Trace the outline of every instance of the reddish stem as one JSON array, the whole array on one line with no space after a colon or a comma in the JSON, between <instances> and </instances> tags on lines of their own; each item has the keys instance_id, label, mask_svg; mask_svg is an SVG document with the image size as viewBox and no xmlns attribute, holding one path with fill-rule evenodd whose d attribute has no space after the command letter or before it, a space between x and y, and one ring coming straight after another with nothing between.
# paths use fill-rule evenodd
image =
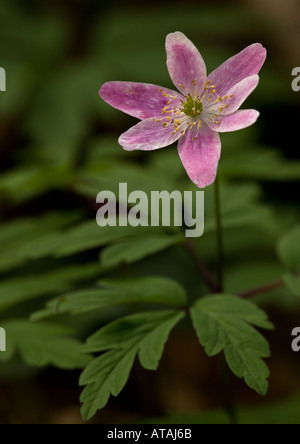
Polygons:
<instances>
[{"instance_id":1,"label":"reddish stem","mask_svg":"<svg viewBox=\"0 0 300 444\"><path fill-rule=\"evenodd\" d=\"M259 287L258 287L239 294L239 297L246 299L273 291L280 288L284 286L285 284L284 279L283 281L282 279Z\"/></svg>"}]
</instances>

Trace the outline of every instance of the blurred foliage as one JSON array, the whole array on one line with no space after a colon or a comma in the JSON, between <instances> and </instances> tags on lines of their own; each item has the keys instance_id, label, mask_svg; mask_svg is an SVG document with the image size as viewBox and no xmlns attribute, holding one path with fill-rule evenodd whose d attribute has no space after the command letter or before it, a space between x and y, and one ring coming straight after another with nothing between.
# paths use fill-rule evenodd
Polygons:
<instances>
[{"instance_id":1,"label":"blurred foliage","mask_svg":"<svg viewBox=\"0 0 300 444\"><path fill-rule=\"evenodd\" d=\"M169 332L182 316L175 311L143 311L154 306L179 307L187 303L204 304L208 289L186 249L182 232L176 228L99 228L96 224L96 194L107 189L118 194L119 183L126 182L130 191L138 189L149 193L153 190L196 190L186 176L174 147L151 153L126 153L117 145L118 136L136 121L111 108L100 100L97 93L103 83L112 80L127 80L160 84L172 88L165 64L164 40L167 33L178 30L187 34L203 54L210 71L248 44L260 40L269 50L268 60L262 71L259 86L246 105L260 110L261 118L255 126L238 133L222 135L223 156L220 165L222 185L222 205L226 252L226 293L234 295L282 278L288 284L256 299L264 308L290 314L299 310L300 278L294 274L299 268L299 203L300 156L291 138L287 144L287 128L297 127L299 104L290 87L290 73L276 47L276 30L265 26L265 18L232 2L216 2L217 8L202 2L182 8L180 2L153 2L141 5L134 2L99 2L95 0L67 2L2 0L0 11L0 64L7 72L7 91L0 96L0 325L8 331L8 353L0 355L7 364L1 363L0 374L6 375L5 365L17 368L23 365L14 357L16 353L28 364L41 367L50 364L67 370L86 367L80 383L87 384L83 397L86 401L85 418L104 406L110 394L117 395L125 383L137 352L144 368L156 368ZM205 235L195 241L195 249L204 264L215 272L215 231L213 189L205 190ZM300 405L298 399L277 409L278 422L288 422ZM261 422L273 415L273 410L241 412L242 421ZM139 318L133 337L116 346L115 342L128 319L134 324ZM102 381L94 377L108 356L115 373ZM257 333L249 324L258 325L250 315L238 320L251 337ZM225 421L221 415L197 417L196 422ZM125 346L131 350L122 367L114 366L123 356ZM260 342L259 358L268 356L267 344ZM228 351L235 337L229 335L231 341L217 346ZM94 360L85 352L107 351ZM207 347L207 339L197 323L203 346ZM90 406L90 395L96 392L97 402ZM236 361L232 365L239 377L248 371L238 371ZM100 328L99 332L89 338L85 346L79 345ZM182 422L185 418L174 416L172 420ZM152 356L149 346L157 350ZM131 346L138 337L139 345Z\"/></svg>"},{"instance_id":2,"label":"blurred foliage","mask_svg":"<svg viewBox=\"0 0 300 444\"><path fill-rule=\"evenodd\" d=\"M300 396L296 395L286 400L281 400L281 402L274 405L262 408L257 407L253 408L241 408L239 412L239 424L269 424L273 425L288 424L299 424L299 418ZM224 412L220 411L211 411L201 414L185 414L175 413L171 414L165 418L156 418L148 419L142 423L149 424L201 424L205 425L222 424L229 424L228 418Z\"/></svg>"}]
</instances>

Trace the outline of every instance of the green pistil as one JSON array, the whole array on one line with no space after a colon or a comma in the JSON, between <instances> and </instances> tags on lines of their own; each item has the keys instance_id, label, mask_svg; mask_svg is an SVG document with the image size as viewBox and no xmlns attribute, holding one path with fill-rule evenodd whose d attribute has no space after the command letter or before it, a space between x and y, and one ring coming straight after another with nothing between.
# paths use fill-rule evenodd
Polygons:
<instances>
[{"instance_id":1,"label":"green pistil","mask_svg":"<svg viewBox=\"0 0 300 444\"><path fill-rule=\"evenodd\" d=\"M187 98L186 102L183 103L183 106L182 111L188 116L192 117L196 117L200 115L203 110L203 105L198 96L195 98L190 95Z\"/></svg>"}]
</instances>

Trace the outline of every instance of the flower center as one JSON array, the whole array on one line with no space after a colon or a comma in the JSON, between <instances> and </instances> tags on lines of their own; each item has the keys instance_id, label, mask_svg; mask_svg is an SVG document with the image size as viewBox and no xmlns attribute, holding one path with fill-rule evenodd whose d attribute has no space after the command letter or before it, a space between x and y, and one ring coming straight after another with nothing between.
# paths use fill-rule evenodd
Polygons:
<instances>
[{"instance_id":1,"label":"flower center","mask_svg":"<svg viewBox=\"0 0 300 444\"><path fill-rule=\"evenodd\" d=\"M203 110L203 104L199 97L194 97L189 94L187 97L187 101L183 103L183 106L182 111L183 111L185 115L195 118L195 117L199 117Z\"/></svg>"},{"instance_id":2,"label":"flower center","mask_svg":"<svg viewBox=\"0 0 300 444\"><path fill-rule=\"evenodd\" d=\"M221 124L218 118L229 105L230 100L232 99L233 95L221 97L217 95L215 86L211 84L211 81L207 81L203 92L201 96L194 95L194 96L189 93L185 96L185 100L179 100L177 97L167 93L161 89L160 91L165 98L169 99L166 106L161 110L162 117L158 119L154 118L154 121L161 123L164 128L170 127L173 129L172 134L180 133L180 137L185 136L187 130L194 130L194 135L193 140L197 139L199 132L204 124L215 125ZM186 90L185 86L179 85L184 90Z\"/></svg>"}]
</instances>

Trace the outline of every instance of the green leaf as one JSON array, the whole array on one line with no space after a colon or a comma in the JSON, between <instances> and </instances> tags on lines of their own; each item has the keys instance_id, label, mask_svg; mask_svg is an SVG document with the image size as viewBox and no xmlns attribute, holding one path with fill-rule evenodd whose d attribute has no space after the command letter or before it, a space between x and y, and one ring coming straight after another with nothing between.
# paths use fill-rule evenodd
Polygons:
<instances>
[{"instance_id":1,"label":"green leaf","mask_svg":"<svg viewBox=\"0 0 300 444\"><path fill-rule=\"evenodd\" d=\"M291 161L281 156L278 149L263 146L255 147L251 146L250 148L243 146L243 150L237 149L232 150L232 152L228 152L226 157L220 166L222 175L227 176L231 178L259 180L268 181L291 181L299 179L300 171L300 162L295 160Z\"/></svg>"},{"instance_id":2,"label":"green leaf","mask_svg":"<svg viewBox=\"0 0 300 444\"><path fill-rule=\"evenodd\" d=\"M234 185L229 185L225 183L222 186L221 194L222 202L222 221L223 228L227 230L235 228L248 227L252 227L256 225L263 228L267 223L269 228L270 221L274 221L274 217L272 211L265 205L259 202L262 191L258 185L248 184L239 184L239 188ZM205 234L215 230L214 200L213 191L213 187L208 187L205 193Z\"/></svg>"},{"instance_id":3,"label":"green leaf","mask_svg":"<svg viewBox=\"0 0 300 444\"><path fill-rule=\"evenodd\" d=\"M179 284L173 280L161 277L146 277L128 280L99 282L101 288L82 290L61 296L47 303L45 311L35 313L31 316L32 320L38 320L52 315L56 315L66 313L77 314L119 305L136 303L145 304L157 304L175 307L183 307L187 302L187 297L184 288Z\"/></svg>"},{"instance_id":4,"label":"green leaf","mask_svg":"<svg viewBox=\"0 0 300 444\"><path fill-rule=\"evenodd\" d=\"M213 356L224 351L227 362L232 371L240 378L244 378L246 383L260 394L263 395L267 394L268 384L269 370L261 358L266 358L270 356L269 344L258 331L253 328L252 325L262 328L270 329L274 326L269 322L265 313L249 301L242 300L234 296L225 294L223 295L215 295L204 298L197 301L191 310L192 320L200 342L205 349L208 356Z\"/></svg>"},{"instance_id":5,"label":"green leaf","mask_svg":"<svg viewBox=\"0 0 300 444\"><path fill-rule=\"evenodd\" d=\"M10 223L1 224L0 237L0 243L1 249L12 247L18 247L24 243L31 242L35 239L43 236L44 235L66 227L71 224L74 220L78 219L78 215L73 213L49 213L33 218L24 218L9 222Z\"/></svg>"},{"instance_id":6,"label":"green leaf","mask_svg":"<svg viewBox=\"0 0 300 444\"><path fill-rule=\"evenodd\" d=\"M226 271L226 285L227 291L231 294L239 294L251 289L262 286L269 282L278 281L278 276L282 275L282 265L279 263L272 257L264 256L262 252L259 258L255 257L252 262L250 259L237 265L236 263ZM272 290L272 295L276 290ZM246 252L245 248L242 253Z\"/></svg>"},{"instance_id":7,"label":"green leaf","mask_svg":"<svg viewBox=\"0 0 300 444\"><path fill-rule=\"evenodd\" d=\"M272 213L269 209L257 204L244 204L238 208L228 211L224 214L223 221L223 225L224 229L230 229L235 228L246 227L262 223L262 221L268 221L269 218L272 217ZM209 221L206 225L205 232L209 232L215 229L215 222Z\"/></svg>"},{"instance_id":8,"label":"green leaf","mask_svg":"<svg viewBox=\"0 0 300 444\"><path fill-rule=\"evenodd\" d=\"M105 63L101 63L101 68L97 59L86 58L79 63L70 63L56 66L55 72L50 76L45 76L44 80L38 90L26 123L26 128L35 143L43 153L43 157L47 159L50 164L72 164L81 140L89 133L90 126L89 121L93 108L96 108L94 94L101 84L107 68ZM43 114L39 111L44 108ZM43 107L46 102L48 107Z\"/></svg>"},{"instance_id":9,"label":"green leaf","mask_svg":"<svg viewBox=\"0 0 300 444\"><path fill-rule=\"evenodd\" d=\"M89 170L84 172L81 177L81 180L77 186L77 189L94 198L99 192L99 190L110 190L117 196L119 196L119 183L125 183L128 185L128 194L135 190L143 190L150 198L150 195L153 190L153 175L157 173L150 167L146 165L142 168L138 164L121 162L119 163L106 161L106 163L102 161L99 165L93 165L89 167ZM172 184L171 180L166 174L155 175L155 190L160 191L164 190L169 191L173 191L175 188L175 184Z\"/></svg>"},{"instance_id":10,"label":"green leaf","mask_svg":"<svg viewBox=\"0 0 300 444\"><path fill-rule=\"evenodd\" d=\"M8 224L2 224L0 232L0 271L6 271L11 268L19 266L30 260L35 260L49 256L53 253L53 250L63 242L64 236L60 230L69 226L74 220L78 219L78 214L56 213L50 213L42 216L30 219L26 218L14 221Z\"/></svg>"},{"instance_id":11,"label":"green leaf","mask_svg":"<svg viewBox=\"0 0 300 444\"><path fill-rule=\"evenodd\" d=\"M119 240L125 239L131 236L144 235L149 234L153 229L150 227L136 227L128 226L124 227L120 226L113 227L109 226L105 227L99 227L95 220L86 222L75 227L67 233L65 233L64 238L59 247L55 251L55 255L58 257L63 257L79 253L86 250L102 247L112 242L115 242Z\"/></svg>"},{"instance_id":12,"label":"green leaf","mask_svg":"<svg viewBox=\"0 0 300 444\"><path fill-rule=\"evenodd\" d=\"M84 420L88 421L95 415L97 411L106 406L111 394L116 397L122 391L127 381L136 356L136 350L122 350L111 351L92 361L83 373L80 383L87 386L83 391L80 399L83 404L81 412Z\"/></svg>"},{"instance_id":13,"label":"green leaf","mask_svg":"<svg viewBox=\"0 0 300 444\"><path fill-rule=\"evenodd\" d=\"M281 260L285 266L292 270L296 270L300 265L300 226L298 225L287 234L281 239L278 245L278 253Z\"/></svg>"},{"instance_id":14,"label":"green leaf","mask_svg":"<svg viewBox=\"0 0 300 444\"><path fill-rule=\"evenodd\" d=\"M178 313L162 324L153 329L143 340L140 344L139 353L138 357L141 364L145 369L151 370L155 370L158 368L159 362L163 353L164 347L167 340L170 332L175 326L183 317L185 313Z\"/></svg>"},{"instance_id":15,"label":"green leaf","mask_svg":"<svg viewBox=\"0 0 300 444\"><path fill-rule=\"evenodd\" d=\"M131 238L124 242L121 242L108 247L100 255L102 265L108 267L116 266L122 263L132 263L140 260L148 256L162 251L179 242L182 238L177 236L159 235L151 235L151 234L145 237L141 237Z\"/></svg>"},{"instance_id":16,"label":"green leaf","mask_svg":"<svg viewBox=\"0 0 300 444\"><path fill-rule=\"evenodd\" d=\"M23 276L16 276L0 283L0 312L20 303L48 295L54 295L63 291L67 291L73 289L73 284L99 275L101 271L101 267L97 264L86 264L75 266L64 267L45 273Z\"/></svg>"},{"instance_id":17,"label":"green leaf","mask_svg":"<svg viewBox=\"0 0 300 444\"><path fill-rule=\"evenodd\" d=\"M125 239L131 236L143 236L161 232L160 228L142 227L134 227L130 226L124 227L99 227L95 220L79 224L68 230L62 231L62 229L68 227L73 220L78 218L78 214L69 214L48 214L44 216L33 219L26 219L3 225L0 232L0 271L5 271L11 268L19 266L25 262L51 256L60 257L68 256L92 249L99 248L112 242Z\"/></svg>"},{"instance_id":18,"label":"green leaf","mask_svg":"<svg viewBox=\"0 0 300 444\"><path fill-rule=\"evenodd\" d=\"M51 364L59 368L72 370L70 369L84 368L90 361L90 356L86 355L80 351L81 343L69 336L71 332L68 328L54 324L42 323L34 323L24 320L11 320L0 323L5 330L7 338L7 352L0 354L0 360L8 361L18 352L26 363L30 365L42 367Z\"/></svg>"},{"instance_id":19,"label":"green leaf","mask_svg":"<svg viewBox=\"0 0 300 444\"><path fill-rule=\"evenodd\" d=\"M291 274L287 274L284 276L284 280L287 287L291 290L293 294L300 297L300 276L295 276Z\"/></svg>"},{"instance_id":20,"label":"green leaf","mask_svg":"<svg viewBox=\"0 0 300 444\"><path fill-rule=\"evenodd\" d=\"M99 282L103 285L113 289L117 289L129 291L138 295L148 302L168 305L176 307L184 306L187 302L187 297L185 289L177 282L171 279L164 277L156 277L149 276L132 279L124 280L108 280Z\"/></svg>"},{"instance_id":21,"label":"green leaf","mask_svg":"<svg viewBox=\"0 0 300 444\"><path fill-rule=\"evenodd\" d=\"M87 341L83 349L88 352L97 352L115 348L125 348L132 345L132 343L138 341L139 345L143 344L146 346L149 335L153 333L158 328L160 329L162 325L174 322L177 323L182 317L184 313L180 311L168 310L161 310L159 311L152 311L133 314L113 322L107 325L91 336Z\"/></svg>"},{"instance_id":22,"label":"green leaf","mask_svg":"<svg viewBox=\"0 0 300 444\"><path fill-rule=\"evenodd\" d=\"M0 181L0 191L1 195L6 197L11 203L20 204L44 194L48 191L66 188L72 183L73 175L70 170L65 167L60 167L47 165L43 166L39 165L35 166L30 165L9 171L1 176Z\"/></svg>"},{"instance_id":23,"label":"green leaf","mask_svg":"<svg viewBox=\"0 0 300 444\"><path fill-rule=\"evenodd\" d=\"M184 316L184 312L174 311L156 311L135 314L116 321L106 326L89 338L83 349L88 352L94 352L107 351L91 362L83 372L80 381L80 385L86 385L81 397L83 405L82 412L84 420L88 421L96 414L97 410L103 408L109 400L110 395L117 396L124 387L127 381L136 356L138 355L141 364L145 369L156 370L162 355L165 344L171 331Z\"/></svg>"}]
</instances>

